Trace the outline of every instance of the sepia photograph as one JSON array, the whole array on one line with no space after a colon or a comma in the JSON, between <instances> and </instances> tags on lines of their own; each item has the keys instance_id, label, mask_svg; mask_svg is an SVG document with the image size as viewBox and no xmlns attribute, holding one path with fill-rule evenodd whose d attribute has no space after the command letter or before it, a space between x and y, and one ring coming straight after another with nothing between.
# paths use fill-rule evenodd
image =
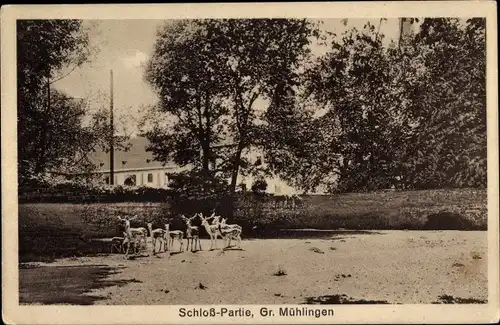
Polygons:
<instances>
[{"instance_id":1,"label":"sepia photograph","mask_svg":"<svg viewBox=\"0 0 500 325\"><path fill-rule=\"evenodd\" d=\"M413 14L357 16L341 9L335 17L318 9L312 14L284 17L273 13L240 17L232 13L245 11L235 3L227 16L192 16L168 14L102 17L94 5L95 19L74 9L68 16L30 15L9 18L9 50L2 44L2 61L7 50L14 52L9 69L2 63L2 199L13 214L2 208L3 223L15 221L7 243L5 227L2 250L16 255L7 268L16 274L15 294L8 297L16 308L50 306L64 310L73 306L170 306L173 319L155 315L158 323L296 322L342 322L337 308L350 304L360 321L364 308L391 306L482 308L483 320L498 320L498 148L497 89L487 77L491 60L496 61L496 18L487 13L490 2L481 15L471 11L453 15ZM5 128L12 129L12 143L4 142ZM8 125L3 114L13 115Z\"/></svg>"}]
</instances>

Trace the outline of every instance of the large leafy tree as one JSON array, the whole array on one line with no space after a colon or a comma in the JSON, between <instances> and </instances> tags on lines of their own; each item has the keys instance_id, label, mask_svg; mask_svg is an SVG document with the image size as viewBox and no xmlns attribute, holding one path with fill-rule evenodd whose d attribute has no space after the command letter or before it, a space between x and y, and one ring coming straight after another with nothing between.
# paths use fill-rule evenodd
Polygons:
<instances>
[{"instance_id":1,"label":"large leafy tree","mask_svg":"<svg viewBox=\"0 0 500 325\"><path fill-rule=\"evenodd\" d=\"M317 32L316 26L306 20L284 19L224 19L219 20L196 20L169 22L158 34L154 52L146 70L146 78L153 86L161 98L157 110L168 114L171 118L167 123L154 125L148 136L152 143L151 148L157 159L164 161L171 159L182 165L197 164L203 169L220 171L230 178L229 192L234 194L239 173L251 169L246 154L253 148L264 144L259 126L264 120L263 114L270 106L279 107L297 82L297 64L308 55L310 38ZM215 167L209 165L209 161L216 161Z\"/></svg>"},{"instance_id":2,"label":"large leafy tree","mask_svg":"<svg viewBox=\"0 0 500 325\"><path fill-rule=\"evenodd\" d=\"M297 103L294 96L290 96L279 106L271 106L265 114L266 127L262 128L264 155L268 169L274 172L291 185L305 193L315 191L327 178L332 176L332 167L329 162L328 155L332 151L324 147L326 136L319 120L315 119L312 111L308 109L301 103Z\"/></svg>"},{"instance_id":3,"label":"large leafy tree","mask_svg":"<svg viewBox=\"0 0 500 325\"><path fill-rule=\"evenodd\" d=\"M219 58L227 63L221 75L225 85L229 92L228 97L232 138L235 145L234 149L230 152L227 166L231 171L230 190L234 192L240 168L249 166L244 154L256 146L266 149L270 141L262 141L262 124L267 128L274 128L273 121L267 118L267 112L274 110L293 109L290 105L289 98L295 91L299 82L299 74L298 67L309 55L311 38L319 36L317 26L311 21L294 19L235 19L221 21L216 24L217 28L216 48L220 51Z\"/></svg>"},{"instance_id":4,"label":"large leafy tree","mask_svg":"<svg viewBox=\"0 0 500 325\"><path fill-rule=\"evenodd\" d=\"M89 45L89 36L79 20L18 20L17 25L17 33L18 127L18 158L20 182L23 183L29 176L56 169L76 156L78 151L84 151L88 149L88 141L90 134L82 126L82 120L85 113L85 102L81 100L75 100L54 89L53 83L65 77L77 67L84 63L93 50Z\"/></svg>"},{"instance_id":5,"label":"large leafy tree","mask_svg":"<svg viewBox=\"0 0 500 325\"><path fill-rule=\"evenodd\" d=\"M213 146L221 143L227 134L223 116L227 114L227 110L223 104L225 90L220 80L219 72L223 63L215 55L213 47L213 28L202 20L181 20L173 22L168 22L158 31L153 56L148 62L145 73L146 80L150 83L159 96L159 104L152 107L151 114L156 120L150 119L151 127L147 135L151 143L151 149L159 161L173 161L182 166L191 164L208 172L215 158L213 154Z\"/></svg>"},{"instance_id":6,"label":"large leafy tree","mask_svg":"<svg viewBox=\"0 0 500 325\"><path fill-rule=\"evenodd\" d=\"M406 146L407 152L405 156L407 169L406 173L410 187L421 188L465 187L486 187L486 131L485 24L485 19L471 19L464 22L457 19L424 19L417 34L402 47L402 56L408 57L414 62L409 73L414 76L406 80L404 84L408 101L407 109L414 122L414 129Z\"/></svg>"},{"instance_id":7,"label":"large leafy tree","mask_svg":"<svg viewBox=\"0 0 500 325\"><path fill-rule=\"evenodd\" d=\"M324 184L332 190L350 191L371 190L390 187L415 188L486 186L485 45L484 20L424 19L416 33L410 33L385 47L379 27L367 23L363 30L350 29L340 37L333 36L327 53L317 59L311 67L304 68L304 62L309 58L311 38L319 36L317 26L306 20L194 20L171 23L159 32L154 54L145 75L161 97L156 112L168 114L167 124L157 123L149 135L155 155L161 160L173 159L182 165L194 164L207 171L220 172L231 180L229 190L234 193L238 174L255 171L246 154L255 147L263 148L267 171L275 173L306 192ZM318 115L306 108L311 104L325 113Z\"/></svg>"},{"instance_id":8,"label":"large leafy tree","mask_svg":"<svg viewBox=\"0 0 500 325\"><path fill-rule=\"evenodd\" d=\"M99 109L90 114L88 98L72 98L55 88L55 83L63 79L89 60L96 53L96 48L90 44L90 29L79 20L19 20L17 24L18 122L18 154L19 180L21 184L28 182L35 176L45 172L64 172L69 173L90 171L96 167L88 158L88 153L98 149L109 151L110 136L114 138L115 147L126 149L125 137L113 134L109 122L109 113L104 109Z\"/></svg>"},{"instance_id":9,"label":"large leafy tree","mask_svg":"<svg viewBox=\"0 0 500 325\"><path fill-rule=\"evenodd\" d=\"M309 72L306 80L308 92L321 107L326 108L326 113L318 119L317 125L322 129L324 141L321 148L329 154L324 155L323 161L329 162L330 170L321 169L317 171L322 174L335 172L337 182L325 185L336 186L342 191L369 190L388 186L393 176L393 158L399 139L395 136L394 119L397 103L391 95L392 77L390 71L391 63L382 42L382 37L375 26L367 23L362 31L352 29L343 34L341 40L335 37L330 45L330 51L318 59L316 64Z\"/></svg>"},{"instance_id":10,"label":"large leafy tree","mask_svg":"<svg viewBox=\"0 0 500 325\"><path fill-rule=\"evenodd\" d=\"M466 21L455 19L424 19L416 33L409 33L387 47L382 45L382 37L375 26L367 24L362 31L352 29L345 33L340 40L335 36L327 54L319 58L306 75L307 94L322 108L326 108L326 114L315 121L321 132L319 152L328 153L313 155L322 158L311 169L311 175L329 180L332 173L336 174L337 184L323 181L333 189L344 191L371 190L393 186L405 188L481 187L486 185L485 25L483 19L471 19ZM322 168L321 162L326 162L330 167ZM298 154L292 154L292 161L297 159ZM407 19L412 23L419 20Z\"/></svg>"}]
</instances>

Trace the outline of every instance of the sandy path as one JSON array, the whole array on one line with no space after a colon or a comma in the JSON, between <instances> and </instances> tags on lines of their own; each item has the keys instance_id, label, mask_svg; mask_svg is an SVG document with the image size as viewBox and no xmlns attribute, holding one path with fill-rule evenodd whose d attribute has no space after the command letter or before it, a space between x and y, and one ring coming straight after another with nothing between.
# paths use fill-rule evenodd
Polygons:
<instances>
[{"instance_id":1,"label":"sandy path","mask_svg":"<svg viewBox=\"0 0 500 325\"><path fill-rule=\"evenodd\" d=\"M439 296L444 294L464 298L487 299L487 232L433 231L383 231L378 234L335 236L328 239L269 239L247 240L242 242L242 250L187 252L175 255L161 254L157 257L151 256L134 260L125 260L119 255L60 260L48 265L71 265L104 264L120 268L118 273L110 276L110 280L126 280L135 279L142 282L129 283L123 286L112 286L93 291L92 295L108 297L97 304L258 304L304 303L308 297L344 294L354 299L383 300L392 303L431 303L437 301ZM280 265L287 272L286 276L274 276ZM209 241L202 241L203 249L209 248ZM200 282L206 289L199 289Z\"/></svg>"}]
</instances>

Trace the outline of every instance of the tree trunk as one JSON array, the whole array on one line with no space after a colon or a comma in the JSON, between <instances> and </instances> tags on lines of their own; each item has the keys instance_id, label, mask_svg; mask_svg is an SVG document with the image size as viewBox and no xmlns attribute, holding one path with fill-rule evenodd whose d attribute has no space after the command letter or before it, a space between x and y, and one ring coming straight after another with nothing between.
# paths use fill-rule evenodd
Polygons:
<instances>
[{"instance_id":1,"label":"tree trunk","mask_svg":"<svg viewBox=\"0 0 500 325\"><path fill-rule=\"evenodd\" d=\"M231 177L231 181L229 190L228 211L228 219L230 220L233 218L234 214L234 204L236 188L237 184L237 180L239 172L239 169L241 161L241 156L244 146L242 142L240 141L237 151L235 155L233 158L233 167Z\"/></svg>"},{"instance_id":2,"label":"tree trunk","mask_svg":"<svg viewBox=\"0 0 500 325\"><path fill-rule=\"evenodd\" d=\"M210 143L211 145L210 133L211 129L210 110L210 105L209 94L207 90L205 93L205 103L204 107L203 116L205 120L205 126L203 132L204 137L203 139L204 143L203 150L203 170L209 171L210 167L210 163L212 155L211 154L211 148Z\"/></svg>"},{"instance_id":3,"label":"tree trunk","mask_svg":"<svg viewBox=\"0 0 500 325\"><path fill-rule=\"evenodd\" d=\"M47 77L47 110L42 119L41 123L39 139L39 144L36 157L36 161L34 170L35 174L39 174L41 172L45 169L45 164L46 156L47 144L48 120L50 112L51 107L50 88L50 71Z\"/></svg>"},{"instance_id":4,"label":"tree trunk","mask_svg":"<svg viewBox=\"0 0 500 325\"><path fill-rule=\"evenodd\" d=\"M204 143L202 146L202 153L203 157L202 158L202 169L207 172L209 171L209 160L210 162L209 153L210 149L209 148L209 144L208 146L205 140Z\"/></svg>"},{"instance_id":5,"label":"tree trunk","mask_svg":"<svg viewBox=\"0 0 500 325\"><path fill-rule=\"evenodd\" d=\"M202 105L201 100L202 102L201 94L198 93L196 97L196 104L198 116L198 121L197 125L198 131L198 139L200 143L201 151L202 170L208 173L209 169L209 157L210 145L209 140L207 136L208 131L207 128L208 126L204 125L203 117L206 116L206 112L207 106L204 109L202 113Z\"/></svg>"}]
</instances>

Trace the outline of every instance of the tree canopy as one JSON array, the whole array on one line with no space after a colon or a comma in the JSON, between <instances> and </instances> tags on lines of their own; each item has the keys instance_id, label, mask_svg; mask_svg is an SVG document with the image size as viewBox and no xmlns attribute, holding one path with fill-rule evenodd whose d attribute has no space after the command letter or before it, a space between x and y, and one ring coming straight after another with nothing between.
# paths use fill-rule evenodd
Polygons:
<instances>
[{"instance_id":1,"label":"tree canopy","mask_svg":"<svg viewBox=\"0 0 500 325\"><path fill-rule=\"evenodd\" d=\"M17 20L17 77L18 85L17 108L19 181L21 185L40 173L56 171L65 172L81 172L88 171L95 167L88 159L88 153L99 148L107 149L111 133L107 114L101 110L89 117L90 123L84 123L84 117L88 117L87 98L72 98L55 88L53 84L69 75L73 71L91 58L95 50L90 44L89 33L80 20Z\"/></svg>"},{"instance_id":2,"label":"tree canopy","mask_svg":"<svg viewBox=\"0 0 500 325\"><path fill-rule=\"evenodd\" d=\"M305 193L324 188L328 191L367 191L390 188L408 189L486 187L486 46L485 19L404 18L416 28L387 43L378 26L367 22L363 29L352 28L340 35L324 32L318 22L306 19L197 19L168 21L158 30L152 54L146 66L144 76L158 96L158 104L150 108L151 127L146 133L155 159L164 162L174 162L188 171L177 175L178 188L189 193L225 193L232 197L236 190L238 175L254 174L259 179L265 175L276 175ZM81 122L86 113L85 100L76 100L50 86L90 58L89 36L78 20L20 20L18 24L18 138L20 178L50 170L91 167L84 157L97 146L106 149L111 132L105 111L94 114L87 126ZM313 42L326 42L326 53L313 56ZM262 157L255 159L254 151L261 151ZM223 180L229 180L227 187L220 185Z\"/></svg>"},{"instance_id":3,"label":"tree canopy","mask_svg":"<svg viewBox=\"0 0 500 325\"><path fill-rule=\"evenodd\" d=\"M146 71L146 77L160 96L159 111L167 112L176 118L166 127L158 124L148 135L152 143L151 149L159 160L173 159L182 165L201 163L200 168L225 173L230 179L233 193L238 173L258 172L273 173L306 192L325 186L329 191L366 191L387 188L485 187L486 183L485 19L460 20L427 18L422 20L409 18L410 23L420 23L416 32L402 35L387 46L379 26L367 23L362 30L350 29L340 36L331 34L327 53L317 58L311 56L311 42L314 38L324 40L317 25L308 20L282 19L195 20L167 23L158 35L153 56ZM263 151L266 165L258 168L244 156L251 148L259 148Z\"/></svg>"},{"instance_id":4,"label":"tree canopy","mask_svg":"<svg viewBox=\"0 0 500 325\"><path fill-rule=\"evenodd\" d=\"M264 145L260 124L265 120L264 113L270 107L280 107L298 82L297 66L310 52L308 45L311 37L317 33L317 27L307 20L269 19L215 19L168 22L158 33L153 55L146 69L146 78L159 95L160 103L155 109L166 113L172 117L170 125L157 123L147 135L152 144L150 148L158 160L165 161L171 159L181 165L193 164L199 168L219 172L230 178L230 191L234 193L239 172L250 172L252 165L244 155L252 148Z\"/></svg>"}]
</instances>

